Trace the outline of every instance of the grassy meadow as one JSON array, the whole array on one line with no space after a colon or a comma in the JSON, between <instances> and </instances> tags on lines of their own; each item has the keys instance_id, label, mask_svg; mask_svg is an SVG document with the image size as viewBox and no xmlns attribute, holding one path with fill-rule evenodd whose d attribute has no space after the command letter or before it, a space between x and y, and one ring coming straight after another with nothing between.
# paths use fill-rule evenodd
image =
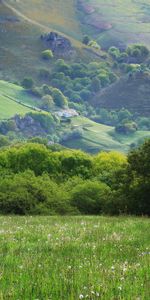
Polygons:
<instances>
[{"instance_id":1,"label":"grassy meadow","mask_svg":"<svg viewBox=\"0 0 150 300\"><path fill-rule=\"evenodd\" d=\"M38 108L39 102L39 98L31 94L26 90L22 87L18 85L14 84L11 83L6 81L0 80L0 93L7 97L7 96L12 98L13 99L17 101L19 101L24 104L27 104L33 106L37 106Z\"/></svg>"},{"instance_id":2,"label":"grassy meadow","mask_svg":"<svg viewBox=\"0 0 150 300\"><path fill-rule=\"evenodd\" d=\"M35 97L30 95L26 90L21 87L11 83L1 80L0 81L0 120L7 119L12 117L16 114L24 114L32 110L32 109L29 108L24 106L25 103L25 105L34 106L38 106L39 99Z\"/></svg>"},{"instance_id":3,"label":"grassy meadow","mask_svg":"<svg viewBox=\"0 0 150 300\"><path fill-rule=\"evenodd\" d=\"M27 0L25 1L6 1L10 4L16 9L23 14L32 20L33 20L40 23L41 24L49 27L67 34L71 37L73 37L78 40L80 35L81 37L81 32L78 20L76 13L76 2L73 0L66 0L64 6L64 1L62 0L57 1L55 0L38 0L40 1L34 0Z\"/></svg>"},{"instance_id":4,"label":"grassy meadow","mask_svg":"<svg viewBox=\"0 0 150 300\"><path fill-rule=\"evenodd\" d=\"M99 299L107 300L114 299L118 299L146 300L150 299L150 244L149 219L145 218L123 217L116 218L104 217L15 217L9 217L1 216L0 221L1 225L0 232L0 300L8 299L15 300L40 299L67 300L88 299L92 300Z\"/></svg>"},{"instance_id":5,"label":"grassy meadow","mask_svg":"<svg viewBox=\"0 0 150 300\"><path fill-rule=\"evenodd\" d=\"M15 102L11 100L7 97L3 96L2 97L0 93L0 121L6 119L8 119L12 117L16 114L23 114L27 113L32 110L28 108L23 106L18 103Z\"/></svg>"},{"instance_id":6,"label":"grassy meadow","mask_svg":"<svg viewBox=\"0 0 150 300\"><path fill-rule=\"evenodd\" d=\"M141 140L143 140L148 137L150 136L150 132L148 131L138 131L132 134L125 136L116 133L114 127L101 124L94 122L87 118L79 116L72 119L71 127L75 129L81 129L83 130L83 134L81 138L77 139L70 139L69 141L65 142L65 146L70 147L77 149L81 149L88 152L95 153L99 151L104 149L107 151L112 151L112 150L124 152L128 152L130 148L131 143L137 143Z\"/></svg>"},{"instance_id":7,"label":"grassy meadow","mask_svg":"<svg viewBox=\"0 0 150 300\"><path fill-rule=\"evenodd\" d=\"M110 42L122 42L123 44L136 43L142 43L150 45L149 33L150 13L150 7L149 0L136 0L138 1L128 0L125 1L121 0L89 0L88 4L95 8L95 16L98 12L100 15L100 22L108 22L112 25L112 29L104 31L103 33L96 33L100 43L105 46L110 45ZM91 35L93 32L92 27L88 30L91 30ZM86 17L89 23L89 16ZM85 4L88 1L84 0ZM94 13L92 17L94 18Z\"/></svg>"}]
</instances>

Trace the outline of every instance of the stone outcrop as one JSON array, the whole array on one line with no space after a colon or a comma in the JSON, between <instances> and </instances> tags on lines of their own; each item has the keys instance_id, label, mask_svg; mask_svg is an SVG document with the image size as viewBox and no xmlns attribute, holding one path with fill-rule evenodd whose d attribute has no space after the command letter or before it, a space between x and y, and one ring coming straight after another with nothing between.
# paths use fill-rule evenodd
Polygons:
<instances>
[{"instance_id":1,"label":"stone outcrop","mask_svg":"<svg viewBox=\"0 0 150 300\"><path fill-rule=\"evenodd\" d=\"M71 43L69 39L55 32L50 32L50 33L42 35L41 34L41 39L44 44L46 47L51 49L53 53L59 56L71 56L74 51L74 50Z\"/></svg>"},{"instance_id":2,"label":"stone outcrop","mask_svg":"<svg viewBox=\"0 0 150 300\"><path fill-rule=\"evenodd\" d=\"M28 137L41 135L44 136L46 135L46 133L44 129L42 127L40 123L32 118L31 116L27 115L26 115L23 117L19 115L15 115L14 120L16 124L17 131L23 133L23 135Z\"/></svg>"}]
</instances>

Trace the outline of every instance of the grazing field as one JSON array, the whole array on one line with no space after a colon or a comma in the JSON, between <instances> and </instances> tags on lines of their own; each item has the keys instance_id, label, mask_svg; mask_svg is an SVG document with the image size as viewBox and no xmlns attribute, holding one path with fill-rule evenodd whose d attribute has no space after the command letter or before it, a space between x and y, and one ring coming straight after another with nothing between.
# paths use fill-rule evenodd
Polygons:
<instances>
[{"instance_id":1,"label":"grazing field","mask_svg":"<svg viewBox=\"0 0 150 300\"><path fill-rule=\"evenodd\" d=\"M55 300L100 299L107 300L114 299L118 299L146 300L150 299L150 232L149 230L150 222L148 218L121 217L117 218L103 217L15 217L5 217L1 216L0 221L1 225L0 232L0 299L22 300L33 299L45 300L51 299Z\"/></svg>"},{"instance_id":2,"label":"grazing field","mask_svg":"<svg viewBox=\"0 0 150 300\"><path fill-rule=\"evenodd\" d=\"M11 83L4 81L0 80L0 120L5 119L11 118L12 117L16 114L24 114L32 110L30 107L34 106L38 106L39 99L31 95L21 87ZM24 106L25 105L30 106L28 107Z\"/></svg>"},{"instance_id":3,"label":"grazing field","mask_svg":"<svg viewBox=\"0 0 150 300\"><path fill-rule=\"evenodd\" d=\"M123 1L119 0L90 0L88 1L84 0L81 2L85 4L82 5L83 9L83 13L85 24L91 24L91 26L87 29L97 35L99 41L103 46L107 47L113 44L124 45L131 43L142 43L150 45L150 35L149 37L150 29L150 4L149 0L136 0L138 1L130 0ZM99 27L97 27L99 23L103 25L104 29L106 26L106 30L102 32ZM90 14L85 11L88 6L91 7L91 12Z\"/></svg>"},{"instance_id":4,"label":"grazing field","mask_svg":"<svg viewBox=\"0 0 150 300\"><path fill-rule=\"evenodd\" d=\"M27 104L33 106L38 106L39 102L39 98L34 96L31 94L26 90L20 86L11 83L6 81L0 80L0 93L4 95L5 96L11 97L13 99L17 101L19 101L24 104Z\"/></svg>"},{"instance_id":5,"label":"grazing field","mask_svg":"<svg viewBox=\"0 0 150 300\"><path fill-rule=\"evenodd\" d=\"M72 0L65 0L65 5L63 0L56 1L56 0L41 0L37 1L37 0L16 1L13 0L5 2L9 4L14 8L20 13L29 18L30 20L35 21L54 30L54 29L62 32L67 34L71 37L77 38L78 40L81 35L80 27L76 13L76 1Z\"/></svg>"},{"instance_id":6,"label":"grazing field","mask_svg":"<svg viewBox=\"0 0 150 300\"><path fill-rule=\"evenodd\" d=\"M109 151L116 150L114 151L128 152L132 143L138 144L141 141L150 136L150 132L148 131L138 131L132 134L125 136L116 133L114 127L101 124L95 122L90 120L87 118L79 116L72 119L72 123L71 124L74 129L81 129L83 130L83 134L81 138L75 139L71 139L63 144L67 147L78 149L83 149L81 150L89 152L93 153L96 153L101 150Z\"/></svg>"},{"instance_id":7,"label":"grazing field","mask_svg":"<svg viewBox=\"0 0 150 300\"><path fill-rule=\"evenodd\" d=\"M3 97L0 93L0 120L8 119L12 117L16 114L24 114L30 111L32 110L20 104L15 102L15 101L10 100L8 97L4 96Z\"/></svg>"}]
</instances>

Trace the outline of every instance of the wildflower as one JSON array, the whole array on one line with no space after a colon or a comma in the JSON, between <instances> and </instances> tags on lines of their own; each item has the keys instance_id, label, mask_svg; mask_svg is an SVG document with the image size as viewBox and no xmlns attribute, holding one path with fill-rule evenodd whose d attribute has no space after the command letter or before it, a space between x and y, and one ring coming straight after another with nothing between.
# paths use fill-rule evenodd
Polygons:
<instances>
[{"instance_id":1,"label":"wildflower","mask_svg":"<svg viewBox=\"0 0 150 300\"><path fill-rule=\"evenodd\" d=\"M81 293L79 296L79 299L83 299L84 297L83 293L82 295Z\"/></svg>"},{"instance_id":2,"label":"wildflower","mask_svg":"<svg viewBox=\"0 0 150 300\"><path fill-rule=\"evenodd\" d=\"M21 269L23 269L23 266L21 265L18 267Z\"/></svg>"},{"instance_id":3,"label":"wildflower","mask_svg":"<svg viewBox=\"0 0 150 300\"><path fill-rule=\"evenodd\" d=\"M73 268L69 265L68 268L69 269Z\"/></svg>"}]
</instances>

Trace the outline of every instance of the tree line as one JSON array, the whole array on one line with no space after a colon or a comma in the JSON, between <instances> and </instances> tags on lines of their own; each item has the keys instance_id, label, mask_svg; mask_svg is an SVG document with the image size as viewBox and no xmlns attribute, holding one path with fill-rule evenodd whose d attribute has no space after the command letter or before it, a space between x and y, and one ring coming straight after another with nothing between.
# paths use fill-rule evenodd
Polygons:
<instances>
[{"instance_id":1,"label":"tree line","mask_svg":"<svg viewBox=\"0 0 150 300\"><path fill-rule=\"evenodd\" d=\"M48 146L41 144L28 142L0 149L0 214L18 214L22 215L35 214L53 215L56 214L93 214L98 215L103 214L116 215L123 214L150 215L150 140L146 140L144 144L137 149L132 150L127 156L117 152L102 152L93 156L78 150L71 150Z\"/></svg>"}]
</instances>

